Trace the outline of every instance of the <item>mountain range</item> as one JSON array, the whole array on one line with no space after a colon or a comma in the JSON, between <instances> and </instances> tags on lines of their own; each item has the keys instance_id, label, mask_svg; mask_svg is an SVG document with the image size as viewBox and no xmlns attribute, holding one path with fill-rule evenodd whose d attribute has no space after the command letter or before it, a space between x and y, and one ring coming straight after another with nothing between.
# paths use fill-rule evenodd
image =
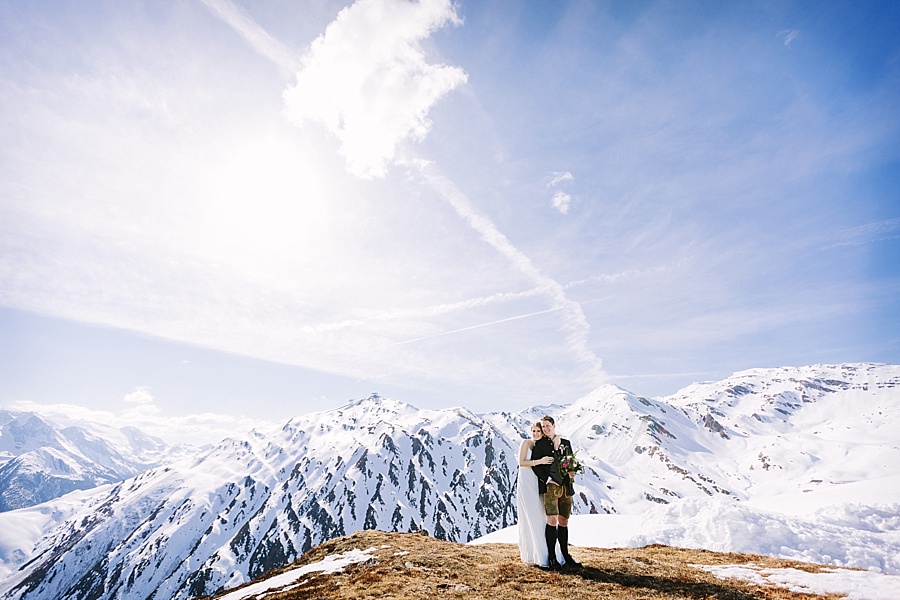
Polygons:
<instances>
[{"instance_id":1,"label":"mountain range","mask_svg":"<svg viewBox=\"0 0 900 600\"><path fill-rule=\"evenodd\" d=\"M566 406L535 407L522 412L476 415L465 409L421 410L408 404L374 395L333 410L297 417L273 433L253 432L245 439L229 439L197 455L155 467L123 481L65 495L36 506L0 513L0 592L3 598L189 598L238 585L291 561L319 542L359 530L426 531L439 539L469 541L514 523L517 449L531 422L548 412L557 419L557 431L571 440L587 470L576 481L575 513L634 514L681 499L713 496L738 502L811 490L818 486L897 474L900 455L897 405L900 401L900 365L845 364L748 370L716 382L694 384L670 396L648 399L609 384Z\"/></svg>"},{"instance_id":2,"label":"mountain range","mask_svg":"<svg viewBox=\"0 0 900 600\"><path fill-rule=\"evenodd\" d=\"M184 445L172 446L133 427L116 428L111 426L87 422L65 426L31 412L0 409L0 511L6 511L40 504L75 490L86 490L100 485L124 480L155 466L169 462L183 455L192 453L195 449Z\"/></svg>"}]
</instances>

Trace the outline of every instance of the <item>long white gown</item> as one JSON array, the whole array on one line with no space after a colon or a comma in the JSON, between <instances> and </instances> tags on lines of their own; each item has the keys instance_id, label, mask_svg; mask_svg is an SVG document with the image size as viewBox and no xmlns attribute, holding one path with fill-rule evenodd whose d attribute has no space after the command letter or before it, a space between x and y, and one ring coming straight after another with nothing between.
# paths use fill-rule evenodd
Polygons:
<instances>
[{"instance_id":1,"label":"long white gown","mask_svg":"<svg viewBox=\"0 0 900 600\"><path fill-rule=\"evenodd\" d=\"M548 554L545 535L546 517L538 490L538 480L531 467L519 467L516 497L518 517L518 543L520 551L520 556L523 563L541 566L548 566ZM562 563L562 557L557 545L558 560ZM527 460L531 460L531 449L527 455Z\"/></svg>"}]
</instances>

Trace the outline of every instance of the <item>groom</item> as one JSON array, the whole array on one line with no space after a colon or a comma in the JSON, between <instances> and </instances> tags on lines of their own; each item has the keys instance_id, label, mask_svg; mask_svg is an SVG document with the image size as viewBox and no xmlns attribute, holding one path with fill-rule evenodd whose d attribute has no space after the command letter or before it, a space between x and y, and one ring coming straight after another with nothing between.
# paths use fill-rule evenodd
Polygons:
<instances>
[{"instance_id":1,"label":"groom","mask_svg":"<svg viewBox=\"0 0 900 600\"><path fill-rule=\"evenodd\" d=\"M571 512L574 489L571 475L560 471L559 458L567 453L573 453L570 442L556 434L554 418L545 416L540 420L544 436L535 442L532 452L532 459L536 460L546 456L551 456L555 459L551 465L541 464L532 467L538 479L539 490L547 517L547 524L545 528L545 535L549 558L548 567L554 571L562 567L557 561L555 548L558 541L566 566L578 568L582 566L568 554L568 522Z\"/></svg>"}]
</instances>

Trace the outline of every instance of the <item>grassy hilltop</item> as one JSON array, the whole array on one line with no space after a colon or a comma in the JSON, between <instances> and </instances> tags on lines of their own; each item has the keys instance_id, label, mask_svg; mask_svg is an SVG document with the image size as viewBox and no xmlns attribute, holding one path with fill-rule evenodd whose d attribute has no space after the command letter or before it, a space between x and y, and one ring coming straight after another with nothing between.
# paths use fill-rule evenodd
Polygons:
<instances>
[{"instance_id":1,"label":"grassy hilltop","mask_svg":"<svg viewBox=\"0 0 900 600\"><path fill-rule=\"evenodd\" d=\"M656 545L639 548L606 549L574 548L573 555L585 565L581 571L569 573L550 572L520 563L517 546L508 544L466 545L438 540L419 533L390 533L369 530L331 540L312 549L291 565L273 571L255 583L344 552L370 549L372 559L347 566L337 573L310 572L283 591L268 590L245 598L265 596L266 600L411 598L457 598L469 600L508 598L525 599L556 598L603 599L640 599L793 600L817 598L838 599L841 595L814 595L794 592L771 585L757 585L737 579L720 579L701 569L702 565L753 565L759 568L788 568L816 572L827 567L761 556L685 549ZM216 595L235 597L233 590Z\"/></svg>"}]
</instances>

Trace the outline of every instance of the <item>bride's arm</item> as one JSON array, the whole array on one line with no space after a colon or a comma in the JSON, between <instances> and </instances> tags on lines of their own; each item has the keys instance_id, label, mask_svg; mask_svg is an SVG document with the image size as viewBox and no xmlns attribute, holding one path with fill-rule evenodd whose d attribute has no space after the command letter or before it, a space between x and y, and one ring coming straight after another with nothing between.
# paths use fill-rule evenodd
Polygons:
<instances>
[{"instance_id":1,"label":"bride's arm","mask_svg":"<svg viewBox=\"0 0 900 600\"><path fill-rule=\"evenodd\" d=\"M529 450L533 447L533 441L529 439L524 439L520 446L518 458L518 463L520 467L530 467L537 463L534 461L526 460L527 455Z\"/></svg>"},{"instance_id":2,"label":"bride's arm","mask_svg":"<svg viewBox=\"0 0 900 600\"><path fill-rule=\"evenodd\" d=\"M543 465L552 464L554 458L550 457L544 457L534 460L527 460L528 451L532 449L534 445L534 441L530 439L525 439L520 446L518 460L519 467L533 467L539 465Z\"/></svg>"},{"instance_id":3,"label":"bride's arm","mask_svg":"<svg viewBox=\"0 0 900 600\"><path fill-rule=\"evenodd\" d=\"M534 448L534 440L522 440L522 444L519 448L519 467L535 467L538 465L548 465L553 464L553 456L546 456L533 460L526 460L528 455L528 451Z\"/></svg>"}]
</instances>

